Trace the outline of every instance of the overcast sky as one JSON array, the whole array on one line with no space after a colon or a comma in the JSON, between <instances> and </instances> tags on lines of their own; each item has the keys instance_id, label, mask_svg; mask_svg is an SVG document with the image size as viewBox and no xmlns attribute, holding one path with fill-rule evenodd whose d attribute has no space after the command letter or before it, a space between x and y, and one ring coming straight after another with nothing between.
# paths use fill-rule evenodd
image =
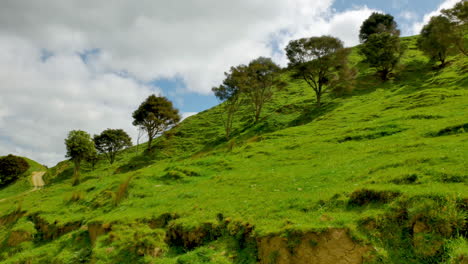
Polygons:
<instances>
[{"instance_id":1,"label":"overcast sky","mask_svg":"<svg viewBox=\"0 0 468 264\"><path fill-rule=\"evenodd\" d=\"M0 156L10 153L28 157L50 166L63 159L65 151L64 140L69 130L80 129L96 134L107 128L122 128L134 137L137 130L131 124L131 114L146 97L153 93L164 95L171 99L184 115L188 116L213 106L218 102L210 93L211 88L222 81L224 72L232 66L247 62L259 56L269 56L282 65L287 64L283 49L291 39L329 34L340 37L348 47L357 44L360 24L374 11L388 12L394 15L404 35L417 34L425 22L443 8L451 8L458 0L228 0L134 0L1 0L0 13Z\"/></svg>"}]
</instances>

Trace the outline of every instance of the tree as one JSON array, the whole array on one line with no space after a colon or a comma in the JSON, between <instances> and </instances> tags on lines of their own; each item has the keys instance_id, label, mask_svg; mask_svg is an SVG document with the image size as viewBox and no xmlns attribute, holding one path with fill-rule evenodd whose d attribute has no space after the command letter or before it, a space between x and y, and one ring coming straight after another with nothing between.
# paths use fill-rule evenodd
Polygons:
<instances>
[{"instance_id":1,"label":"tree","mask_svg":"<svg viewBox=\"0 0 468 264\"><path fill-rule=\"evenodd\" d=\"M82 161L84 160L95 151L94 143L91 137L87 132L79 130L74 130L69 132L68 136L65 140L66 149L67 149L66 157L70 158L74 164L74 171L72 184L75 185L79 184L80 180L80 166Z\"/></svg>"},{"instance_id":2,"label":"tree","mask_svg":"<svg viewBox=\"0 0 468 264\"><path fill-rule=\"evenodd\" d=\"M241 66L231 68L229 73L225 72L225 78L222 84L218 87L213 87L212 90L215 95L219 100L224 102L225 113L226 115L225 119L223 119L223 123L225 130L225 135L227 140L229 140L231 135L234 116L239 108L241 100L241 89L242 83L238 83L244 79L243 75L245 75L245 65L239 65Z\"/></svg>"},{"instance_id":3,"label":"tree","mask_svg":"<svg viewBox=\"0 0 468 264\"><path fill-rule=\"evenodd\" d=\"M0 186L6 185L10 183L15 181L19 176L28 170L30 166L27 161L23 158L16 156L10 154L10 155L0 158Z\"/></svg>"},{"instance_id":4,"label":"tree","mask_svg":"<svg viewBox=\"0 0 468 264\"><path fill-rule=\"evenodd\" d=\"M440 61L442 68L445 64L445 61L450 52L454 51L455 47L456 40L456 36L451 27L452 27L451 23L449 19L443 16L436 16L431 18L429 23L422 28L420 35L418 39L418 47L428 56L433 60L437 60Z\"/></svg>"},{"instance_id":5,"label":"tree","mask_svg":"<svg viewBox=\"0 0 468 264\"><path fill-rule=\"evenodd\" d=\"M177 109L174 108L172 103L164 97L158 97L153 94L148 97L139 107L132 115L134 120L132 125L139 127L143 129L147 132L148 138L148 145L147 150L150 151L151 147L152 140L159 134L165 131L170 127L175 125L179 122L181 118Z\"/></svg>"},{"instance_id":6,"label":"tree","mask_svg":"<svg viewBox=\"0 0 468 264\"><path fill-rule=\"evenodd\" d=\"M389 14L385 14L374 12L365 20L361 26L359 36L361 43L367 42L369 38L372 34L384 33L388 33L394 36L399 36L400 32L397 28L397 24L394 20L393 16Z\"/></svg>"},{"instance_id":7,"label":"tree","mask_svg":"<svg viewBox=\"0 0 468 264\"><path fill-rule=\"evenodd\" d=\"M321 98L324 92L329 88L333 86L333 81L341 77L338 73L340 69L347 64L347 58L349 54L349 50L343 48L343 42L337 38L328 36L306 38L290 41L286 49L286 54L289 60L289 66L296 68L292 78L302 78L315 92L318 108L321 104Z\"/></svg>"},{"instance_id":8,"label":"tree","mask_svg":"<svg viewBox=\"0 0 468 264\"><path fill-rule=\"evenodd\" d=\"M398 63L403 53L404 49L400 44L400 40L398 36L388 33L384 33L371 34L367 41L362 45L360 49L360 53L365 56L364 62L367 62L372 67L376 68L381 77L381 79L385 81L389 79L389 75L393 70Z\"/></svg>"},{"instance_id":9,"label":"tree","mask_svg":"<svg viewBox=\"0 0 468 264\"><path fill-rule=\"evenodd\" d=\"M441 11L444 16L448 18L451 23L450 29L454 34L455 39L454 39L456 47L461 52L466 56L468 55L468 0L462 0L456 4L453 8L449 9L445 9Z\"/></svg>"},{"instance_id":10,"label":"tree","mask_svg":"<svg viewBox=\"0 0 468 264\"><path fill-rule=\"evenodd\" d=\"M99 135L94 135L93 139L97 150L100 154L104 154L109 161L112 165L118 152L126 147L132 146L131 138L124 130L120 129L106 129Z\"/></svg>"},{"instance_id":11,"label":"tree","mask_svg":"<svg viewBox=\"0 0 468 264\"><path fill-rule=\"evenodd\" d=\"M94 150L90 152L88 156L86 158L86 162L88 162L91 166L92 170L94 170L96 165L100 159L100 158L95 148Z\"/></svg>"},{"instance_id":12,"label":"tree","mask_svg":"<svg viewBox=\"0 0 468 264\"><path fill-rule=\"evenodd\" d=\"M248 63L250 64L245 68L247 72L245 73L246 80L240 83L245 83L241 91L248 96L253 107L255 124L259 119L263 108L266 102L270 101L273 95L274 87L281 87L285 85L284 83L277 79L277 73L282 69L269 58L260 57Z\"/></svg>"}]
</instances>

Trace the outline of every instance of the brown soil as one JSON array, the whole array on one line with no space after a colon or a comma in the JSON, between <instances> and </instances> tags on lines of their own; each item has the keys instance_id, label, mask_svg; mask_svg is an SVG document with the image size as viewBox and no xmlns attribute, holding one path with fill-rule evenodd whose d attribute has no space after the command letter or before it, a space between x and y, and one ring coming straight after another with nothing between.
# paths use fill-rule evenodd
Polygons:
<instances>
[{"instance_id":1,"label":"brown soil","mask_svg":"<svg viewBox=\"0 0 468 264\"><path fill-rule=\"evenodd\" d=\"M257 239L259 263L262 264L327 264L331 263L340 264L359 264L363 263L365 255L372 249L368 246L362 245L352 240L346 229L330 229L321 233L308 233L295 235L294 238L287 238L279 236L270 236Z\"/></svg>"}]
</instances>

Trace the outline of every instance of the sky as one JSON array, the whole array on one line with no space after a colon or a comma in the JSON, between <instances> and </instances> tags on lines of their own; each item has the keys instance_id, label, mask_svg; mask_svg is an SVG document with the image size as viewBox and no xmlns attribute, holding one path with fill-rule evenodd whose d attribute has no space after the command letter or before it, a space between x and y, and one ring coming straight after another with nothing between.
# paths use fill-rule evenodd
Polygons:
<instances>
[{"instance_id":1,"label":"sky","mask_svg":"<svg viewBox=\"0 0 468 264\"><path fill-rule=\"evenodd\" d=\"M219 103L211 93L211 88L221 83L225 72L232 66L244 64L260 56L270 57L281 66L288 64L283 49L290 40L312 36L331 35L341 38L347 47L358 44L359 25L374 11L393 14L404 36L417 34L430 17L439 13L441 9L452 7L459 0L207 0L190 1L142 0L128 1L122 0L2 0L0 11L0 155L13 154L28 157L51 167L65 158L64 140L70 130L81 129L95 135L108 128L122 128L135 139L137 131L132 125L131 114L148 95L154 94L168 97L180 111L183 117L188 117Z\"/></svg>"}]
</instances>

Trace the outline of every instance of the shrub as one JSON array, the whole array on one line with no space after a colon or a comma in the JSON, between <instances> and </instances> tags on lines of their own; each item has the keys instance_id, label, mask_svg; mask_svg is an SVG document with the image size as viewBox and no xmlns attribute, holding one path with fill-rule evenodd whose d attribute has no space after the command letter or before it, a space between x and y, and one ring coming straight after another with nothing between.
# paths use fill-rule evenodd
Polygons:
<instances>
[{"instance_id":1,"label":"shrub","mask_svg":"<svg viewBox=\"0 0 468 264\"><path fill-rule=\"evenodd\" d=\"M5 156L7 157L0 158L0 186L8 184L15 181L19 176L20 175L25 172L29 169L29 165L25 159L9 154L11 155Z\"/></svg>"}]
</instances>

